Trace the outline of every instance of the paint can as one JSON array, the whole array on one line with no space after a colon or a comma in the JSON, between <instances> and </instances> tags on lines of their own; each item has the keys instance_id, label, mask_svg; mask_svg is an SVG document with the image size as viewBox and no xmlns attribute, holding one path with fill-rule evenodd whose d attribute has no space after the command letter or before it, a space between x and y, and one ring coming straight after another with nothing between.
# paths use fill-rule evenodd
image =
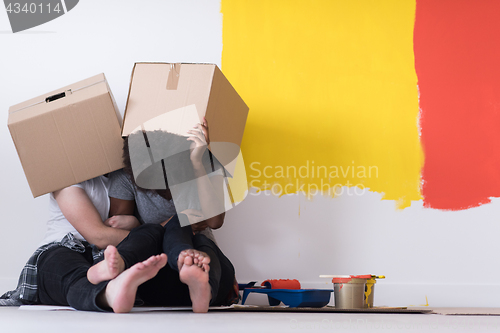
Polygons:
<instances>
[{"instance_id":1,"label":"paint can","mask_svg":"<svg viewBox=\"0 0 500 333\"><path fill-rule=\"evenodd\" d=\"M335 308L340 309L357 309L365 307L365 288L367 279L371 279L371 275L352 275L348 277L343 277L333 278L332 281L334 285L334 290Z\"/></svg>"}]
</instances>

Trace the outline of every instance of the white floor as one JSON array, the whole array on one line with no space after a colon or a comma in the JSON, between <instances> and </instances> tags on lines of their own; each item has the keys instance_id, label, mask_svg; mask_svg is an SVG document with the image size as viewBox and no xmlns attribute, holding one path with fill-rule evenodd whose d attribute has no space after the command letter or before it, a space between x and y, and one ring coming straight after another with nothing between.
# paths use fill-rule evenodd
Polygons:
<instances>
[{"instance_id":1,"label":"white floor","mask_svg":"<svg viewBox=\"0 0 500 333\"><path fill-rule=\"evenodd\" d=\"M69 311L26 311L20 310L16 307L0 307L0 333L32 332L41 333L54 333L63 332L67 333L132 332L136 333L169 332L256 332L261 333L333 331L338 332L346 331L367 332L403 331L416 332L491 332L500 331L500 316L417 314L357 314L335 313L324 314L318 313L249 313L210 312L206 314L195 314L184 311L175 311L122 314Z\"/></svg>"}]
</instances>

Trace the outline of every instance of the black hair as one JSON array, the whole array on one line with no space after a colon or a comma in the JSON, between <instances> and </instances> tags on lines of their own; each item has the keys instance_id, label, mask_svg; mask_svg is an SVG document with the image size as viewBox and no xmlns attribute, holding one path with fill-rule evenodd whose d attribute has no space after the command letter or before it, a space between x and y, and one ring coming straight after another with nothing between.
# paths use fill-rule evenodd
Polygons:
<instances>
[{"instance_id":1,"label":"black hair","mask_svg":"<svg viewBox=\"0 0 500 333\"><path fill-rule=\"evenodd\" d=\"M138 190L146 192L152 192L165 198L169 198L169 189L168 182L173 185L195 179L194 172L190 159L191 150L190 147L192 141L188 141L186 137L160 130L153 131L137 131L131 134L124 139L123 154L124 171L129 177ZM159 162L163 170L163 178L166 183L158 184L158 188L143 188L137 185L136 180L139 175L134 175L133 169L147 170L147 168L155 166L159 168ZM208 148L202 158L202 162L208 174L214 170L212 156ZM150 155L152 150L162 153L167 157L157 162L152 164ZM167 180L166 165L169 170L175 170L175 176L169 176L169 182ZM130 152L133 152L134 167L132 164ZM152 149L144 149L145 146Z\"/></svg>"}]
</instances>

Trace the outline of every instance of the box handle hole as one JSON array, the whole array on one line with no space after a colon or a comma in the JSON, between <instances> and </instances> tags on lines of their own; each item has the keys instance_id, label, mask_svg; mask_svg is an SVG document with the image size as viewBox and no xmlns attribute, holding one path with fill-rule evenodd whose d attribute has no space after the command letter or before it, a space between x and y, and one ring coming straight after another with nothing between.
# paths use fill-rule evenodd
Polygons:
<instances>
[{"instance_id":1,"label":"box handle hole","mask_svg":"<svg viewBox=\"0 0 500 333\"><path fill-rule=\"evenodd\" d=\"M45 99L45 102L48 103L59 99L65 97L70 94L71 94L71 91L69 90L64 92L63 92L50 96Z\"/></svg>"}]
</instances>

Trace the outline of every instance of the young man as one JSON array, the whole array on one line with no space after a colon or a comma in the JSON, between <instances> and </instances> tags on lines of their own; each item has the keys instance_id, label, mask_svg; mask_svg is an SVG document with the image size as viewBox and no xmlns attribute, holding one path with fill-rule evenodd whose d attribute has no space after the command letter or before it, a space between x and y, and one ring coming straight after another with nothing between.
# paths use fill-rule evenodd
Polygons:
<instances>
[{"instance_id":1,"label":"young man","mask_svg":"<svg viewBox=\"0 0 500 333\"><path fill-rule=\"evenodd\" d=\"M234 268L229 260L216 245L211 229L221 228L224 220L223 197L223 171L220 165L214 173L215 168L207 150L208 138L208 125L205 118L203 122L187 133L188 138L160 131L132 133L125 141L124 150L124 160L125 168L111 174L109 195L111 200L110 215L131 215L136 212L142 224L159 224L164 226L163 251L168 257L168 265L159 271L157 276L139 286L138 293L142 300L151 305L166 306L192 305L194 312L207 312L209 305L222 305L229 304L238 298L235 288ZM136 180L139 176L136 170L146 170L150 161L150 152L143 147L161 147L166 150L169 146L176 153L149 168L163 171L163 178L150 177L158 183L157 190L147 190L138 186ZM110 222L112 227L121 228L131 227L124 224ZM198 223L181 226L181 221L189 221ZM89 271L90 276L100 268L96 267ZM99 265L105 267L110 266L107 261ZM137 147L144 148L136 154ZM143 179L141 184L150 181Z\"/></svg>"}]
</instances>

